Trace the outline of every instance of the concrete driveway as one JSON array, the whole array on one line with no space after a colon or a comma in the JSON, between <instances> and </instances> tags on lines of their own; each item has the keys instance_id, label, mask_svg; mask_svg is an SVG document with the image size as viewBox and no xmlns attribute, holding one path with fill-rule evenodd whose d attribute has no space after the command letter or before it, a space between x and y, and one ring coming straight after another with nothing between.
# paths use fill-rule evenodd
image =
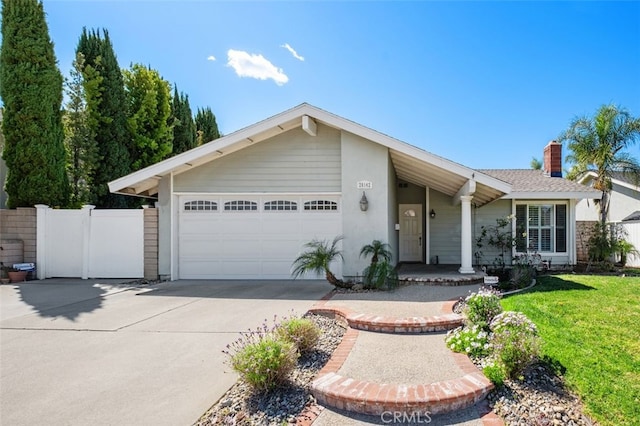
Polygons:
<instances>
[{"instance_id":1,"label":"concrete driveway","mask_svg":"<svg viewBox=\"0 0 640 426\"><path fill-rule=\"evenodd\" d=\"M303 313L332 288L325 281L180 281L145 287L134 287L111 280L88 281L63 279L0 285L0 424L5 425L191 425L236 381L236 375L224 364L225 358L221 351L243 331L259 326L265 319Z\"/></svg>"}]
</instances>

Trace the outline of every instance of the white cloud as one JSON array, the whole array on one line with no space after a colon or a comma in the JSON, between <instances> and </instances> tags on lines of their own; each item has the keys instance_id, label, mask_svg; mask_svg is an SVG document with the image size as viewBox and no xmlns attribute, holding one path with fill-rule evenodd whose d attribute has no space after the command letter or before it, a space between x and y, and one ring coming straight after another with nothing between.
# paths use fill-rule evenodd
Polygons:
<instances>
[{"instance_id":1,"label":"white cloud","mask_svg":"<svg viewBox=\"0 0 640 426\"><path fill-rule=\"evenodd\" d=\"M284 73L282 69L276 67L268 60L261 55L257 54L249 54L248 52L229 49L227 53L228 57L227 65L233 68L239 77L248 77L263 80L272 79L278 85L282 85L288 82L288 78Z\"/></svg>"},{"instance_id":2,"label":"white cloud","mask_svg":"<svg viewBox=\"0 0 640 426\"><path fill-rule=\"evenodd\" d=\"M284 44L280 46L288 50L293 56L295 58L301 61L305 61L304 57L301 56L287 43Z\"/></svg>"},{"instance_id":3,"label":"white cloud","mask_svg":"<svg viewBox=\"0 0 640 426\"><path fill-rule=\"evenodd\" d=\"M216 60L215 56L211 55L207 57L207 60L210 61L214 61Z\"/></svg>"}]
</instances>

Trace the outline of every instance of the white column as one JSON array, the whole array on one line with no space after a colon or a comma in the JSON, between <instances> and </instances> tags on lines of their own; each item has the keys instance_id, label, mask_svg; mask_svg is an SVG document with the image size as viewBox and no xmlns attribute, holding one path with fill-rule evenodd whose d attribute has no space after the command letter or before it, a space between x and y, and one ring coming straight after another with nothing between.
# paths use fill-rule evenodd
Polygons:
<instances>
[{"instance_id":1,"label":"white column","mask_svg":"<svg viewBox=\"0 0 640 426\"><path fill-rule=\"evenodd\" d=\"M46 217L49 206L42 204L35 205L36 211L36 272L37 278L41 280L46 278Z\"/></svg>"},{"instance_id":2,"label":"white column","mask_svg":"<svg viewBox=\"0 0 640 426\"><path fill-rule=\"evenodd\" d=\"M461 266L458 271L463 274L474 273L475 271L472 266L472 233L471 202L474 196L460 196L461 204Z\"/></svg>"},{"instance_id":3,"label":"white column","mask_svg":"<svg viewBox=\"0 0 640 426\"><path fill-rule=\"evenodd\" d=\"M96 207L93 205L82 205L82 211L84 212L83 221L83 248L82 271L82 279L88 279L89 272L90 258L90 247L91 237L90 233L91 227L91 210Z\"/></svg>"}]
</instances>

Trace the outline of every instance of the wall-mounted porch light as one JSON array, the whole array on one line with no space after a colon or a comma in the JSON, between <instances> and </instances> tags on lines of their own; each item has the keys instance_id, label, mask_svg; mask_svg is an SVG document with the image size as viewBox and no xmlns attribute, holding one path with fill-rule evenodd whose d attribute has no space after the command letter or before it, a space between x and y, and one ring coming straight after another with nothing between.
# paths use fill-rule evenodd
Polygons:
<instances>
[{"instance_id":1,"label":"wall-mounted porch light","mask_svg":"<svg viewBox=\"0 0 640 426\"><path fill-rule=\"evenodd\" d=\"M368 210L368 200L364 191L359 203L361 211L363 211L363 212Z\"/></svg>"},{"instance_id":2,"label":"wall-mounted porch light","mask_svg":"<svg viewBox=\"0 0 640 426\"><path fill-rule=\"evenodd\" d=\"M436 215L436 211L435 213L434 209L431 209L429 214L430 216L430 218L435 219Z\"/></svg>"}]
</instances>

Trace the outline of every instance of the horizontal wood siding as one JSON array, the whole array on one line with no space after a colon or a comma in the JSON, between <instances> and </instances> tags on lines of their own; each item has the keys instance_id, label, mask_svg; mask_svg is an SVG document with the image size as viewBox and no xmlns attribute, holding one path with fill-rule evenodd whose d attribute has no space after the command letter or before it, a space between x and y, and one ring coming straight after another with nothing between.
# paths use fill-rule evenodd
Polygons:
<instances>
[{"instance_id":1,"label":"horizontal wood siding","mask_svg":"<svg viewBox=\"0 0 640 426\"><path fill-rule=\"evenodd\" d=\"M430 219L430 256L432 259L437 255L439 264L460 264L461 258L461 209L460 205L452 205L452 197L431 189L429 193L430 199L429 208L434 210L436 214L436 218Z\"/></svg>"},{"instance_id":2,"label":"horizontal wood siding","mask_svg":"<svg viewBox=\"0 0 640 426\"><path fill-rule=\"evenodd\" d=\"M152 208L144 209L144 278L151 280L157 279L159 275L158 270L158 209Z\"/></svg>"},{"instance_id":3,"label":"horizontal wood siding","mask_svg":"<svg viewBox=\"0 0 640 426\"><path fill-rule=\"evenodd\" d=\"M341 192L341 156L340 131L318 124L318 134L314 137L309 135L300 128L294 129L277 136L223 157L176 176L174 183L174 192L204 192L227 193L252 192Z\"/></svg>"},{"instance_id":4,"label":"horizontal wood siding","mask_svg":"<svg viewBox=\"0 0 640 426\"><path fill-rule=\"evenodd\" d=\"M511 214L511 200L498 200L482 207L473 210L474 214L474 220L473 227L474 231L473 240L474 264L477 264L478 260L476 253L481 252L482 254L479 260L479 265L491 266L494 262L501 254L500 250L487 244L488 236L482 243L483 245L480 249L476 244L477 239L481 236L483 226L487 228L494 228L497 224L496 219L500 218L504 218ZM511 265L511 251L505 254L505 261L506 265ZM504 231L510 231L510 227L502 230Z\"/></svg>"}]
</instances>

